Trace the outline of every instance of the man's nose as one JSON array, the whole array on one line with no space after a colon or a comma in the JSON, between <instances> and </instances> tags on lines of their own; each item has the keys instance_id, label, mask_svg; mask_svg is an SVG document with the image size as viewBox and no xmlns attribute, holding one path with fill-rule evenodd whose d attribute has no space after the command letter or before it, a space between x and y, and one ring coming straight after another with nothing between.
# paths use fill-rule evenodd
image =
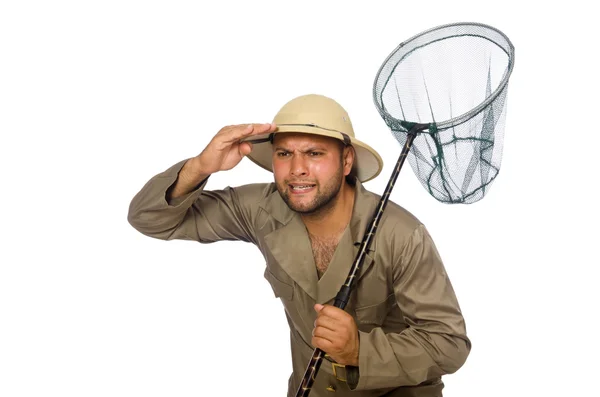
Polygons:
<instances>
[{"instance_id":1,"label":"man's nose","mask_svg":"<svg viewBox=\"0 0 600 397\"><path fill-rule=\"evenodd\" d=\"M290 171L290 173L294 176L306 176L308 173L308 168L305 161L304 156L300 153L298 153L293 155L292 160Z\"/></svg>"}]
</instances>

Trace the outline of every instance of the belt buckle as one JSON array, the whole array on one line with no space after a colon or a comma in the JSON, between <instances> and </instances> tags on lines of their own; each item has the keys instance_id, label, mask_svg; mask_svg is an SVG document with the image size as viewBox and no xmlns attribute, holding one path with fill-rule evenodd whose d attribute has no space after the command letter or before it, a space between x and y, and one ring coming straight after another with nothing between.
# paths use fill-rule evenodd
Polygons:
<instances>
[{"instance_id":1,"label":"belt buckle","mask_svg":"<svg viewBox=\"0 0 600 397\"><path fill-rule=\"evenodd\" d=\"M345 365L341 365L337 363L333 362L332 361L332 365L333 373L336 379L340 381L347 382L347 380L348 379L339 377L337 373L337 367L342 368L344 368L344 376L345 374Z\"/></svg>"},{"instance_id":2,"label":"belt buckle","mask_svg":"<svg viewBox=\"0 0 600 397\"><path fill-rule=\"evenodd\" d=\"M344 368L344 375L345 373L345 365L342 365L335 362L329 355L330 354L325 353L324 357L329 361L331 362L332 366L332 370L334 375L336 379L340 381L347 382L347 380L348 379L339 377L337 373L337 368Z\"/></svg>"}]
</instances>

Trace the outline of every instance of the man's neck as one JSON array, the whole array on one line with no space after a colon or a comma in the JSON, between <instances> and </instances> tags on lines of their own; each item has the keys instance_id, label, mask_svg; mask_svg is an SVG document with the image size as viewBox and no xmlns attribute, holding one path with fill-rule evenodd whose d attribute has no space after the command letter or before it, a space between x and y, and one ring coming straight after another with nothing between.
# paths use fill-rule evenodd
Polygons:
<instances>
[{"instance_id":1,"label":"man's neck","mask_svg":"<svg viewBox=\"0 0 600 397\"><path fill-rule=\"evenodd\" d=\"M332 206L324 211L317 214L301 215L303 221L310 234L316 237L329 237L336 236L342 232L348 224L351 218L353 210L356 187L345 183L344 183L335 202Z\"/></svg>"}]
</instances>

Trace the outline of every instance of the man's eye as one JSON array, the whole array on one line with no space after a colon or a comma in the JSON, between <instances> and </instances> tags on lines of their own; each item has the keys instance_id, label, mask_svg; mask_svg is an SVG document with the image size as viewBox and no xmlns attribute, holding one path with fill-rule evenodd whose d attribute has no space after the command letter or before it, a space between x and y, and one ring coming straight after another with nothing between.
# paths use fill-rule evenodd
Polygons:
<instances>
[{"instance_id":1,"label":"man's eye","mask_svg":"<svg viewBox=\"0 0 600 397\"><path fill-rule=\"evenodd\" d=\"M310 155L313 156L319 156L323 154L320 152L310 152Z\"/></svg>"},{"instance_id":2,"label":"man's eye","mask_svg":"<svg viewBox=\"0 0 600 397\"><path fill-rule=\"evenodd\" d=\"M290 153L286 152L277 152L277 156L280 157L284 157L288 155Z\"/></svg>"}]
</instances>

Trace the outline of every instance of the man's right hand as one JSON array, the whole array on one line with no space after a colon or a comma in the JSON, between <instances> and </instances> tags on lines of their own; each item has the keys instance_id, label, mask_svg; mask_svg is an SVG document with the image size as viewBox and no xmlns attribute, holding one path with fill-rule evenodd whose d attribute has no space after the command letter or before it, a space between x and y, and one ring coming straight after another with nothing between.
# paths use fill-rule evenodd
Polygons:
<instances>
[{"instance_id":1,"label":"man's right hand","mask_svg":"<svg viewBox=\"0 0 600 397\"><path fill-rule=\"evenodd\" d=\"M180 172L177 180L168 193L168 200L187 194L211 174L221 171L229 170L233 168L241 161L243 157L250 153L252 149L252 144L248 142L240 142L240 140L249 137L274 132L276 128L276 124L248 124L228 126L224 127L217 133L206 147L199 155L188 160L182 168Z\"/></svg>"},{"instance_id":2,"label":"man's right hand","mask_svg":"<svg viewBox=\"0 0 600 397\"><path fill-rule=\"evenodd\" d=\"M224 127L216 134L204 150L195 159L197 167L207 174L211 174L220 171L230 170L238 164L244 156L250 153L252 149L252 144L248 142L244 142L240 143L240 140L251 136L274 132L275 128L275 124L243 124Z\"/></svg>"}]
</instances>

